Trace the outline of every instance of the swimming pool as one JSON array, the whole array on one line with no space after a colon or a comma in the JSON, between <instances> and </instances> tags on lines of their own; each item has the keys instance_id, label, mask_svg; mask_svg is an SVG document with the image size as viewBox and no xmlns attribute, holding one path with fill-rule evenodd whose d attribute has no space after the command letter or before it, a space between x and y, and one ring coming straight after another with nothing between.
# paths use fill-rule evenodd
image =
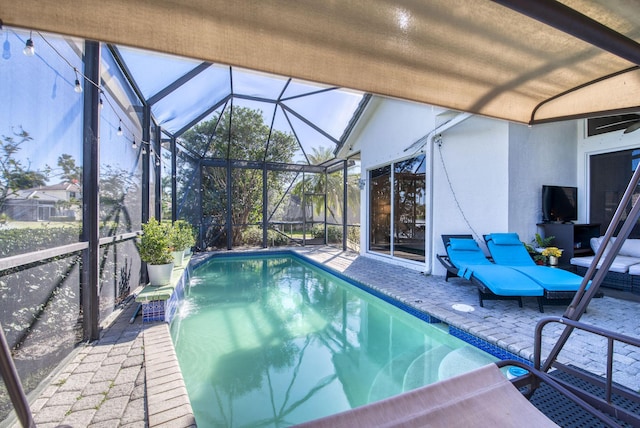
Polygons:
<instances>
[{"instance_id":1,"label":"swimming pool","mask_svg":"<svg viewBox=\"0 0 640 428\"><path fill-rule=\"evenodd\" d=\"M171 333L198 426L288 426L349 409L462 373L496 360L496 358L448 334L446 330L421 320L298 257L287 255L262 255L258 256L213 257L194 269L183 301L171 326Z\"/></svg>"}]
</instances>

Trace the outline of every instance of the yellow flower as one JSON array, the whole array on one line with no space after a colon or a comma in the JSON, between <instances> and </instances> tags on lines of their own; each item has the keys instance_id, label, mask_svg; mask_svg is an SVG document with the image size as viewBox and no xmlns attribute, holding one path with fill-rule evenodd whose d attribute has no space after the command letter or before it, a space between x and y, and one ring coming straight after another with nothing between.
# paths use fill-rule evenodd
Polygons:
<instances>
[{"instance_id":1,"label":"yellow flower","mask_svg":"<svg viewBox=\"0 0 640 428\"><path fill-rule=\"evenodd\" d=\"M552 256L557 257L561 257L562 253L563 250L560 249L556 247L547 247L542 251L542 255L543 255L547 257Z\"/></svg>"}]
</instances>

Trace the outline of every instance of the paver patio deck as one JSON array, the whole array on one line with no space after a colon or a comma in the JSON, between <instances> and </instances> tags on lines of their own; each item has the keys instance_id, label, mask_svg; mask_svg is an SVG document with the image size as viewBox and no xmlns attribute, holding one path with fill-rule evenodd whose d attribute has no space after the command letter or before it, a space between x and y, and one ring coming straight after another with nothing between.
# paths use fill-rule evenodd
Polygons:
<instances>
[{"instance_id":1,"label":"paver patio deck","mask_svg":"<svg viewBox=\"0 0 640 428\"><path fill-rule=\"evenodd\" d=\"M140 317L129 323L137 306L132 300L103 331L100 340L77 349L66 364L51 376L48 382L31 395L31 409L38 427L48 428L64 424L76 427L183 427L196 426L172 345L167 325L159 322L143 324ZM444 277L427 275L401 267L330 247L305 247L294 250L379 291L524 358L532 358L534 326L541 317L552 315L560 316L565 308L561 306L545 306L545 314L539 313L534 300L526 300L522 309L514 301L487 301L484 308L479 307L476 288L464 279L452 279L445 283ZM640 303L608 297L605 289L605 298L593 300L581 321L640 338ZM600 374L604 373L605 363L602 350L607 348L605 342L578 334L571 337L558 359ZM616 347L614 380L636 391L640 390L640 354L637 349ZM548 326L545 350L553 343L560 326ZM466 304L472 311L464 312L453 309L454 304Z\"/></svg>"}]
</instances>

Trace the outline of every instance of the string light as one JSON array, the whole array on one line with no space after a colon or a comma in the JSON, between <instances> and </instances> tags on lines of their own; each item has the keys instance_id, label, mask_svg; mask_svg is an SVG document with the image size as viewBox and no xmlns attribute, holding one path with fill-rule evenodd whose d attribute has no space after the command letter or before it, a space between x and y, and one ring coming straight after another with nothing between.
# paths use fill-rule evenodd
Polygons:
<instances>
[{"instance_id":1,"label":"string light","mask_svg":"<svg viewBox=\"0 0 640 428\"><path fill-rule=\"evenodd\" d=\"M76 76L75 83L75 87L74 89L76 93L82 93L83 91L82 87L78 78L78 73L77 69L74 68L74 71Z\"/></svg>"},{"instance_id":2,"label":"string light","mask_svg":"<svg viewBox=\"0 0 640 428\"><path fill-rule=\"evenodd\" d=\"M9 32L7 30L6 35L6 37L3 45L3 49L2 58L6 60L10 59L11 55L10 47L10 43L8 39Z\"/></svg>"},{"instance_id":3,"label":"string light","mask_svg":"<svg viewBox=\"0 0 640 428\"><path fill-rule=\"evenodd\" d=\"M83 74L52 45L41 33L37 32L45 43L63 60L73 69L76 77L75 82L74 91L78 93L83 93L83 88L80 81L80 77L82 77L83 81L92 85L97 88L100 94L99 101L99 108L104 108L104 103L105 101L102 96L104 93L103 89L95 82ZM123 124L122 119L108 97L106 102L119 119L119 124L117 130L117 135L120 136L124 135L123 126L128 130L130 134L134 133L129 127ZM31 32L23 51L25 55L30 56L36 54ZM144 144L150 144L142 141L142 153L146 155ZM134 137L132 146L135 150L138 146ZM4 49L7 49L6 43Z\"/></svg>"},{"instance_id":4,"label":"string light","mask_svg":"<svg viewBox=\"0 0 640 428\"><path fill-rule=\"evenodd\" d=\"M30 32L30 36L27 40L25 44L25 46L23 50L24 55L29 56L34 56L35 54L35 47L32 38L32 32Z\"/></svg>"},{"instance_id":5,"label":"string light","mask_svg":"<svg viewBox=\"0 0 640 428\"><path fill-rule=\"evenodd\" d=\"M146 148L143 146L141 152L142 150L142 154L145 155L147 154Z\"/></svg>"}]
</instances>

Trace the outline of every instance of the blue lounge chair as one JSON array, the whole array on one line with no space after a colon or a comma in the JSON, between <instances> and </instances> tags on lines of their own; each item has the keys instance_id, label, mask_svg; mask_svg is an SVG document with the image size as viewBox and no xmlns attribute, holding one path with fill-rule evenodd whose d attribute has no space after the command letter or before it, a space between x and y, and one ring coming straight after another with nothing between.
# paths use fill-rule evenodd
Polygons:
<instances>
[{"instance_id":1,"label":"blue lounge chair","mask_svg":"<svg viewBox=\"0 0 640 428\"><path fill-rule=\"evenodd\" d=\"M526 275L545 289L545 298L556 303L561 303L572 298L581 285L583 277L562 269L536 265L516 233L493 233L485 236L487 246L495 263L499 265L512 268Z\"/></svg>"},{"instance_id":2,"label":"blue lounge chair","mask_svg":"<svg viewBox=\"0 0 640 428\"><path fill-rule=\"evenodd\" d=\"M480 307L484 305L484 300L517 300L522 308L522 296L537 297L540 312L543 312L542 299L544 292L543 288L525 275L512 268L497 265L488 260L478 245L470 236L458 235L442 235L443 240L448 256L438 256L438 258L447 269L447 275L446 280L453 276L461 277L469 280L478 287Z\"/></svg>"}]
</instances>

